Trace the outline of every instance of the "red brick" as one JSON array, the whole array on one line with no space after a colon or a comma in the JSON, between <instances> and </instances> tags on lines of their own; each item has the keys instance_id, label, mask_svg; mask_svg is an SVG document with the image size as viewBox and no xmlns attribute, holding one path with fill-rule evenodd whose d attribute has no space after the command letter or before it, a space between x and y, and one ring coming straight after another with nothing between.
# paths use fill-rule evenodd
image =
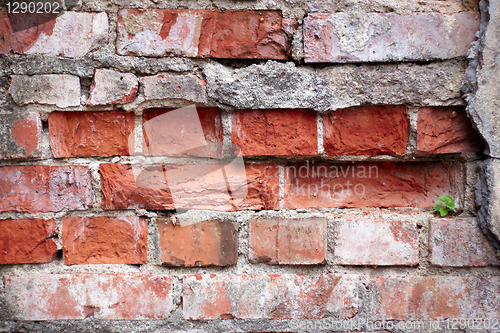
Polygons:
<instances>
[{"instance_id":1,"label":"red brick","mask_svg":"<svg viewBox=\"0 0 500 333\"><path fill-rule=\"evenodd\" d=\"M56 230L57 226L53 219L46 220L40 219L18 219L16 220L0 220L0 230L3 230L0 234L0 264L46 263L55 260L57 256L57 246L54 238L57 234Z\"/></svg>"},{"instance_id":2,"label":"red brick","mask_svg":"<svg viewBox=\"0 0 500 333\"><path fill-rule=\"evenodd\" d=\"M99 105L116 104L132 102L135 98L138 88L138 79L133 73L122 73L107 69L96 69L94 74L93 81L90 91L90 95L86 105L92 106Z\"/></svg>"},{"instance_id":3,"label":"red brick","mask_svg":"<svg viewBox=\"0 0 500 333\"><path fill-rule=\"evenodd\" d=\"M121 55L154 56L181 56L207 58L248 58L271 59L289 59L292 36L291 31L294 25L290 20L283 20L281 12L277 11L249 11L183 10L163 9L145 10L121 9L118 14L117 53Z\"/></svg>"},{"instance_id":4,"label":"red brick","mask_svg":"<svg viewBox=\"0 0 500 333\"><path fill-rule=\"evenodd\" d=\"M157 219L157 223L161 250L161 261L163 265L172 266L225 266L236 265L238 254L238 223L230 222L206 221L201 222L192 220L180 220L175 224L169 223L171 219Z\"/></svg>"},{"instance_id":5,"label":"red brick","mask_svg":"<svg viewBox=\"0 0 500 333\"><path fill-rule=\"evenodd\" d=\"M154 76L148 76L140 78L140 82L143 87L145 101L146 100L180 99L199 103L206 103L206 82L191 74L183 75L177 75L159 74Z\"/></svg>"},{"instance_id":6,"label":"red brick","mask_svg":"<svg viewBox=\"0 0 500 333\"><path fill-rule=\"evenodd\" d=\"M409 132L409 123L405 106L386 106L384 107L357 107L339 110L334 111L323 117L324 127L324 149L328 156L356 155L402 155L405 153Z\"/></svg>"},{"instance_id":7,"label":"red brick","mask_svg":"<svg viewBox=\"0 0 500 333\"><path fill-rule=\"evenodd\" d=\"M233 143L239 147L243 155L317 155L318 151L317 140L317 120L316 112L308 110L245 110L232 114L232 133Z\"/></svg>"},{"instance_id":8,"label":"red brick","mask_svg":"<svg viewBox=\"0 0 500 333\"><path fill-rule=\"evenodd\" d=\"M66 166L22 166L0 167L0 212L12 211L33 213L40 212L55 212L63 210L84 210L92 207L92 188L88 166L64 165Z\"/></svg>"},{"instance_id":9,"label":"red brick","mask_svg":"<svg viewBox=\"0 0 500 333\"><path fill-rule=\"evenodd\" d=\"M432 208L437 197L443 195L451 195L455 200L456 204L460 207L463 197L463 187L464 177L461 163L420 162L408 163L363 163L351 164L315 163L307 161L288 165L285 170L284 207L288 209L303 208L334 208L357 207L409 207Z\"/></svg>"},{"instance_id":10,"label":"red brick","mask_svg":"<svg viewBox=\"0 0 500 333\"><path fill-rule=\"evenodd\" d=\"M12 52L22 54L47 54L72 58L83 56L96 49L101 45L107 43L108 37L108 18L106 13L89 13L67 11L59 15L42 13L28 14L13 14L8 16L6 12L0 12L0 34L3 38L0 44L0 54L8 54Z\"/></svg>"},{"instance_id":11,"label":"red brick","mask_svg":"<svg viewBox=\"0 0 500 333\"><path fill-rule=\"evenodd\" d=\"M125 112L116 111L94 112L68 112L54 112L49 115L49 127L50 141L53 154L55 158L86 156L97 156L130 155L129 146L134 148L134 114Z\"/></svg>"},{"instance_id":12,"label":"red brick","mask_svg":"<svg viewBox=\"0 0 500 333\"><path fill-rule=\"evenodd\" d=\"M229 319L316 319L330 317L345 319L354 317L357 313L359 304L358 291L360 284L358 276L344 274L340 275L325 274L315 275L281 275L275 274L246 276L212 275L192 275L183 277L183 314L185 319L194 320Z\"/></svg>"},{"instance_id":13,"label":"red brick","mask_svg":"<svg viewBox=\"0 0 500 333\"><path fill-rule=\"evenodd\" d=\"M143 155L172 156L192 156L221 158L223 136L223 132L221 118L221 110L213 108L184 108L180 109L150 109L145 111L143 117Z\"/></svg>"},{"instance_id":14,"label":"red brick","mask_svg":"<svg viewBox=\"0 0 500 333\"><path fill-rule=\"evenodd\" d=\"M387 62L392 61L450 59L458 57L465 57L471 43L476 39L475 34L479 30L480 16L478 12L468 12L465 11L453 14L425 13L398 14L394 13L370 13L354 15L348 12L328 13L309 13L304 22L304 49L306 62Z\"/></svg>"},{"instance_id":15,"label":"red brick","mask_svg":"<svg viewBox=\"0 0 500 333\"><path fill-rule=\"evenodd\" d=\"M64 260L66 265L84 264L142 264L147 262L147 224L146 219L135 216L131 217L64 217L62 230L63 240L63 250Z\"/></svg>"},{"instance_id":16,"label":"red brick","mask_svg":"<svg viewBox=\"0 0 500 333\"><path fill-rule=\"evenodd\" d=\"M473 128L464 108L460 107L427 107L419 109L417 124L417 150L421 153L447 153L476 152L484 149L484 143L477 132Z\"/></svg>"},{"instance_id":17,"label":"red brick","mask_svg":"<svg viewBox=\"0 0 500 333\"><path fill-rule=\"evenodd\" d=\"M278 167L273 164L253 164L244 166L237 164L199 164L136 166L117 164L101 164L100 167L104 209L130 209L139 208L165 210L184 209L206 209L223 211L244 210L279 209L279 192ZM228 181L227 185L221 169L223 165ZM228 184L232 192L230 197L227 190ZM232 203L231 197L235 199Z\"/></svg>"},{"instance_id":18,"label":"red brick","mask_svg":"<svg viewBox=\"0 0 500 333\"><path fill-rule=\"evenodd\" d=\"M286 264L290 265L309 264L322 264L326 262L326 249L327 223L326 219L320 218L312 218L308 219L254 219L249 221L250 231L250 251L249 256L251 262L261 262L271 264Z\"/></svg>"},{"instance_id":19,"label":"red brick","mask_svg":"<svg viewBox=\"0 0 500 333\"><path fill-rule=\"evenodd\" d=\"M39 158L42 154L41 148L42 126L40 115L38 112L3 115L0 121L0 135L3 139L2 147L0 147L0 159L34 158Z\"/></svg>"},{"instance_id":20,"label":"red brick","mask_svg":"<svg viewBox=\"0 0 500 333\"><path fill-rule=\"evenodd\" d=\"M3 276L6 302L12 314L10 319L19 320L57 320L94 318L98 319L117 320L167 319L173 309L172 288L172 278L164 276L145 274L36 274L32 275Z\"/></svg>"},{"instance_id":21,"label":"red brick","mask_svg":"<svg viewBox=\"0 0 500 333\"><path fill-rule=\"evenodd\" d=\"M373 265L377 266L404 265L417 265L419 262L419 243L416 222L391 220L373 219L359 219L355 220L338 220L336 228L335 243L334 252L336 264L347 265Z\"/></svg>"},{"instance_id":22,"label":"red brick","mask_svg":"<svg viewBox=\"0 0 500 333\"><path fill-rule=\"evenodd\" d=\"M15 103L19 105L36 104L56 105L57 107L64 108L72 106L80 106L81 93L80 84L80 80L78 76L61 74L46 74L44 75L10 75L10 83L9 92Z\"/></svg>"},{"instance_id":23,"label":"red brick","mask_svg":"<svg viewBox=\"0 0 500 333\"><path fill-rule=\"evenodd\" d=\"M408 277L382 277L374 278L368 286L369 294L374 298L374 304L371 314L372 320L431 320L451 318L497 318L500 314L500 278L496 276L483 277L435 276L420 277L415 275Z\"/></svg>"},{"instance_id":24,"label":"red brick","mask_svg":"<svg viewBox=\"0 0 500 333\"><path fill-rule=\"evenodd\" d=\"M499 265L499 259L496 254L496 250L488 241L487 237L481 230L475 218L453 218L449 219L435 218L430 220L430 260L433 265L440 266L456 267L477 266Z\"/></svg>"}]
</instances>

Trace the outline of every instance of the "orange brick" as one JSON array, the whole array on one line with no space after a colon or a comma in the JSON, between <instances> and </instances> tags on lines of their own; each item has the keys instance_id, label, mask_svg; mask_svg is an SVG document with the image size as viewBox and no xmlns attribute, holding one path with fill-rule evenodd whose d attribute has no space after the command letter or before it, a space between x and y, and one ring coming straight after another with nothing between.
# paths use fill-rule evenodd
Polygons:
<instances>
[{"instance_id":1,"label":"orange brick","mask_svg":"<svg viewBox=\"0 0 500 333\"><path fill-rule=\"evenodd\" d=\"M249 221L250 227L250 260L253 262L262 262L270 264L286 264L290 265L307 264L322 264L326 262L326 247L327 225L326 219L320 218L312 218L310 219L255 219Z\"/></svg>"},{"instance_id":2,"label":"orange brick","mask_svg":"<svg viewBox=\"0 0 500 333\"><path fill-rule=\"evenodd\" d=\"M328 156L358 155L404 155L409 135L409 123L405 106L385 106L383 107L356 107L334 111L323 117L324 129L324 149Z\"/></svg>"},{"instance_id":3,"label":"orange brick","mask_svg":"<svg viewBox=\"0 0 500 333\"><path fill-rule=\"evenodd\" d=\"M204 157L221 158L223 136L221 118L221 110L213 108L202 108L192 109L185 108L181 109L150 109L145 111L143 117L143 152L145 155L184 156L195 156Z\"/></svg>"},{"instance_id":4,"label":"orange brick","mask_svg":"<svg viewBox=\"0 0 500 333\"><path fill-rule=\"evenodd\" d=\"M134 114L132 113L114 111L94 112L52 112L49 116L49 130L51 146L54 156L58 158L64 157L95 156L130 155L134 153L128 147L134 147Z\"/></svg>"},{"instance_id":5,"label":"orange brick","mask_svg":"<svg viewBox=\"0 0 500 333\"><path fill-rule=\"evenodd\" d=\"M484 143L477 132L474 129L463 107L427 107L419 109L417 124L417 150L421 153L449 153L472 152L477 152L484 149Z\"/></svg>"},{"instance_id":6,"label":"orange brick","mask_svg":"<svg viewBox=\"0 0 500 333\"><path fill-rule=\"evenodd\" d=\"M145 218L135 217L64 217L62 230L63 238L63 250L64 260L66 265L82 264L141 264L147 262L147 223Z\"/></svg>"},{"instance_id":7,"label":"orange brick","mask_svg":"<svg viewBox=\"0 0 500 333\"><path fill-rule=\"evenodd\" d=\"M161 261L163 265L172 266L225 266L236 265L238 254L238 225L233 222L227 222L207 221L199 222L188 220L181 220L175 225L171 224L169 219L158 219L157 222L161 251Z\"/></svg>"},{"instance_id":8,"label":"orange brick","mask_svg":"<svg viewBox=\"0 0 500 333\"><path fill-rule=\"evenodd\" d=\"M437 197L441 195L451 195L455 200L459 207L463 197L462 191L464 176L461 163L421 162L411 163L346 163L342 164L325 162L317 163L308 161L290 164L285 168L284 205L286 209L305 208L333 208L356 207L409 207L432 208Z\"/></svg>"},{"instance_id":9,"label":"orange brick","mask_svg":"<svg viewBox=\"0 0 500 333\"><path fill-rule=\"evenodd\" d=\"M57 234L56 230L57 226L53 219L46 220L42 219L15 219L10 220L0 220L0 264L46 263L55 260L57 256L57 246L54 238Z\"/></svg>"},{"instance_id":10,"label":"orange brick","mask_svg":"<svg viewBox=\"0 0 500 333\"><path fill-rule=\"evenodd\" d=\"M317 155L318 151L317 138L317 116L316 112L309 110L245 110L232 114L232 134L233 142L241 151L243 155Z\"/></svg>"}]
</instances>

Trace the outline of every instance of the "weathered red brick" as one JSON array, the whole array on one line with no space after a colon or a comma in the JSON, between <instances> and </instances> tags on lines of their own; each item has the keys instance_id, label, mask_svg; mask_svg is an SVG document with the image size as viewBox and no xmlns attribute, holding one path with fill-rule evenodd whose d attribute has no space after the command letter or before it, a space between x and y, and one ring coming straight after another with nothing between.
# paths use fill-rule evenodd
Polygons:
<instances>
[{"instance_id":1,"label":"weathered red brick","mask_svg":"<svg viewBox=\"0 0 500 333\"><path fill-rule=\"evenodd\" d=\"M90 91L90 95L86 105L92 106L99 105L116 104L132 102L135 98L138 88L138 79L133 73L121 73L113 70L105 69L96 69L94 74L93 81Z\"/></svg>"},{"instance_id":2,"label":"weathered red brick","mask_svg":"<svg viewBox=\"0 0 500 333\"><path fill-rule=\"evenodd\" d=\"M84 210L92 207L92 188L88 166L64 165L66 166L12 166L0 168L0 212L5 212L10 211L36 213L37 212L55 212L63 210Z\"/></svg>"},{"instance_id":3,"label":"weathered red brick","mask_svg":"<svg viewBox=\"0 0 500 333\"><path fill-rule=\"evenodd\" d=\"M250 241L250 249L249 253L250 261L255 262L261 262L271 264L286 264L290 265L307 264L322 264L326 262L326 253L327 221L323 218L311 218L307 219L254 219L249 221L250 233L249 237Z\"/></svg>"},{"instance_id":4,"label":"weathered red brick","mask_svg":"<svg viewBox=\"0 0 500 333\"><path fill-rule=\"evenodd\" d=\"M316 112L309 110L245 110L232 114L232 133L233 143L239 147L243 155L318 155L317 134L317 125Z\"/></svg>"},{"instance_id":5,"label":"weathered red brick","mask_svg":"<svg viewBox=\"0 0 500 333\"><path fill-rule=\"evenodd\" d=\"M356 107L334 111L323 117L324 129L324 148L327 155L332 156L355 155L404 155L409 135L409 123L405 106L385 106L383 107Z\"/></svg>"},{"instance_id":6,"label":"weathered red brick","mask_svg":"<svg viewBox=\"0 0 500 333\"><path fill-rule=\"evenodd\" d=\"M415 60L451 59L458 57L465 57L471 43L476 39L475 35L479 28L480 16L478 12L464 12L452 14L426 13L398 14L394 13L361 13L354 15L348 12L328 13L309 13L304 22L304 45L306 62L379 62Z\"/></svg>"},{"instance_id":7,"label":"weathered red brick","mask_svg":"<svg viewBox=\"0 0 500 333\"><path fill-rule=\"evenodd\" d=\"M121 55L156 56L168 56L172 55L189 57L284 59L289 58L294 22L287 20L283 21L281 11L249 11L183 10L164 9L144 10L122 9L118 13L117 53Z\"/></svg>"},{"instance_id":8,"label":"weathered red brick","mask_svg":"<svg viewBox=\"0 0 500 333\"><path fill-rule=\"evenodd\" d=\"M357 219L355 220L338 220L335 230L335 245L334 249L335 263L343 265L373 265L377 266L392 265L417 265L419 262L419 245L417 227L416 222L408 221L373 219Z\"/></svg>"},{"instance_id":9,"label":"weathered red brick","mask_svg":"<svg viewBox=\"0 0 500 333\"><path fill-rule=\"evenodd\" d=\"M499 265L499 259L496 254L496 250L488 241L487 237L481 230L475 218L452 218L448 219L438 218L433 218L430 223L430 260L433 265L440 266L450 266L455 267L476 266Z\"/></svg>"},{"instance_id":10,"label":"weathered red brick","mask_svg":"<svg viewBox=\"0 0 500 333\"><path fill-rule=\"evenodd\" d=\"M412 207L429 208L433 207L437 197L443 195L450 195L455 199L455 203L460 207L463 197L463 188L464 176L461 163L420 162L410 163L392 163L388 162L376 163L339 164L323 162L316 163L307 161L288 165L285 169L284 207L289 209L300 208L333 208L356 207Z\"/></svg>"},{"instance_id":11,"label":"weathered red brick","mask_svg":"<svg viewBox=\"0 0 500 333\"><path fill-rule=\"evenodd\" d=\"M57 256L57 246L54 238L57 234L56 230L57 226L53 219L46 220L42 219L13 219L11 220L0 220L0 230L2 230L0 234L0 264L46 263L55 260Z\"/></svg>"},{"instance_id":12,"label":"weathered red brick","mask_svg":"<svg viewBox=\"0 0 500 333\"><path fill-rule=\"evenodd\" d=\"M246 276L212 275L192 275L183 277L183 317L190 320L231 319L314 319L332 317L344 319L353 317L357 314L359 305L358 290L360 286L359 277L352 275L334 275L330 274L310 275L281 275L275 274Z\"/></svg>"},{"instance_id":13,"label":"weathered red brick","mask_svg":"<svg viewBox=\"0 0 500 333\"><path fill-rule=\"evenodd\" d=\"M407 277L375 277L368 285L369 293L374 299L371 315L372 320L431 320L451 318L497 318L500 314L500 278L496 276L477 277L473 276L464 277L456 276L411 276Z\"/></svg>"},{"instance_id":14,"label":"weathered red brick","mask_svg":"<svg viewBox=\"0 0 500 333\"><path fill-rule=\"evenodd\" d=\"M130 217L67 217L63 218L62 234L63 242L63 252L64 260L66 265L82 264L144 264L147 260L147 223L145 219L139 217L134 216Z\"/></svg>"},{"instance_id":15,"label":"weathered red brick","mask_svg":"<svg viewBox=\"0 0 500 333\"><path fill-rule=\"evenodd\" d=\"M154 76L148 76L140 78L140 82L144 89L144 96L145 100L181 99L198 103L206 103L206 82L191 74L183 75L177 75L159 74Z\"/></svg>"},{"instance_id":16,"label":"weathered red brick","mask_svg":"<svg viewBox=\"0 0 500 333\"><path fill-rule=\"evenodd\" d=\"M108 42L108 18L106 13L92 13L67 11L59 15L42 13L27 14L13 14L9 15L5 12L0 12L0 34L3 38L0 42L0 54L7 54L11 52L22 54L48 54L72 58L83 56Z\"/></svg>"},{"instance_id":17,"label":"weathered red brick","mask_svg":"<svg viewBox=\"0 0 500 333\"><path fill-rule=\"evenodd\" d=\"M171 219L157 219L157 223L161 250L161 261L163 265L172 266L225 266L236 265L238 254L238 226L236 222L220 221L207 221L181 220L175 224L169 223Z\"/></svg>"},{"instance_id":18,"label":"weathered red brick","mask_svg":"<svg viewBox=\"0 0 500 333\"><path fill-rule=\"evenodd\" d=\"M180 109L150 109L145 111L143 117L143 155L186 156L195 156L204 157L221 158L223 136L223 132L221 118L221 110L214 108L184 108Z\"/></svg>"},{"instance_id":19,"label":"weathered red brick","mask_svg":"<svg viewBox=\"0 0 500 333\"><path fill-rule=\"evenodd\" d=\"M116 111L92 112L65 112L52 112L49 116L49 127L50 141L53 154L55 158L86 156L99 156L128 155L133 154L129 147L134 147L134 113Z\"/></svg>"},{"instance_id":20,"label":"weathered red brick","mask_svg":"<svg viewBox=\"0 0 500 333\"><path fill-rule=\"evenodd\" d=\"M77 76L61 74L46 74L42 75L10 75L11 81L9 91L15 103L19 105L36 104L42 104L55 105L62 108L73 106L79 106L81 97L80 80Z\"/></svg>"},{"instance_id":21,"label":"weathered red brick","mask_svg":"<svg viewBox=\"0 0 500 333\"><path fill-rule=\"evenodd\" d=\"M423 153L447 153L476 152L484 149L484 143L477 132L473 128L464 108L460 107L427 107L419 109L417 124L417 151Z\"/></svg>"},{"instance_id":22,"label":"weathered red brick","mask_svg":"<svg viewBox=\"0 0 500 333\"><path fill-rule=\"evenodd\" d=\"M19 320L50 320L83 319L90 317L98 319L121 320L166 319L173 309L172 288L172 278L164 276L145 274L36 274L32 275L3 276L3 282L5 286L5 296L7 305L12 314L10 319Z\"/></svg>"},{"instance_id":23,"label":"weathered red brick","mask_svg":"<svg viewBox=\"0 0 500 333\"><path fill-rule=\"evenodd\" d=\"M3 139L2 145L0 148L0 159L34 158L38 158L42 156L41 146L42 126L39 112L33 112L31 113L12 114L4 115L0 118L0 135Z\"/></svg>"},{"instance_id":24,"label":"weathered red brick","mask_svg":"<svg viewBox=\"0 0 500 333\"><path fill-rule=\"evenodd\" d=\"M100 167L104 209L130 209L139 208L169 210L180 209L206 209L223 211L244 210L279 209L279 192L278 167L273 164L251 164L245 166L237 164L196 164L137 166L118 164L101 164ZM228 194L228 185L231 190ZM223 166L225 175L222 170Z\"/></svg>"}]
</instances>

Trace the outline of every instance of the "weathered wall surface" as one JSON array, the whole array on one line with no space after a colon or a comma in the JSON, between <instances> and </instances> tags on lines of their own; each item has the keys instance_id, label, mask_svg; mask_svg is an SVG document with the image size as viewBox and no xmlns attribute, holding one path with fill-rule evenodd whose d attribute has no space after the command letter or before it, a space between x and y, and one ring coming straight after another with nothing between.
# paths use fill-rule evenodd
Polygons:
<instances>
[{"instance_id":1,"label":"weathered wall surface","mask_svg":"<svg viewBox=\"0 0 500 333\"><path fill-rule=\"evenodd\" d=\"M0 12L0 236L0 332L60 331L107 332L450 332L461 325L457 318L470 319L462 331L500 332L500 283L496 242L499 237L496 115L498 55L497 3L492 1L302 1L82 1L61 15L16 15ZM457 208L452 217L438 218L431 209L442 195L452 196Z\"/></svg>"}]
</instances>

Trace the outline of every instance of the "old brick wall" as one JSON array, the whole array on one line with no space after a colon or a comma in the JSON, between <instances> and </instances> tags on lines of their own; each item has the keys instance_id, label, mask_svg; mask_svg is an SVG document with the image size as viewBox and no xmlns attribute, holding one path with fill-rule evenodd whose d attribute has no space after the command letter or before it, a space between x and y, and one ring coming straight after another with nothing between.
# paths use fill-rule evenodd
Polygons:
<instances>
[{"instance_id":1,"label":"old brick wall","mask_svg":"<svg viewBox=\"0 0 500 333\"><path fill-rule=\"evenodd\" d=\"M494 230L477 221L475 185L481 198L495 191L484 189L485 166L493 156L494 143L465 101L461 89L473 95L469 66L476 66L482 50L475 39L483 33L488 2L471 0L421 1L187 1L82 1L60 14L9 14L5 5L0 13L0 331L11 332L399 332L500 332L500 277ZM451 195L457 207L454 216L439 219L432 209L441 195Z\"/></svg>"}]
</instances>

